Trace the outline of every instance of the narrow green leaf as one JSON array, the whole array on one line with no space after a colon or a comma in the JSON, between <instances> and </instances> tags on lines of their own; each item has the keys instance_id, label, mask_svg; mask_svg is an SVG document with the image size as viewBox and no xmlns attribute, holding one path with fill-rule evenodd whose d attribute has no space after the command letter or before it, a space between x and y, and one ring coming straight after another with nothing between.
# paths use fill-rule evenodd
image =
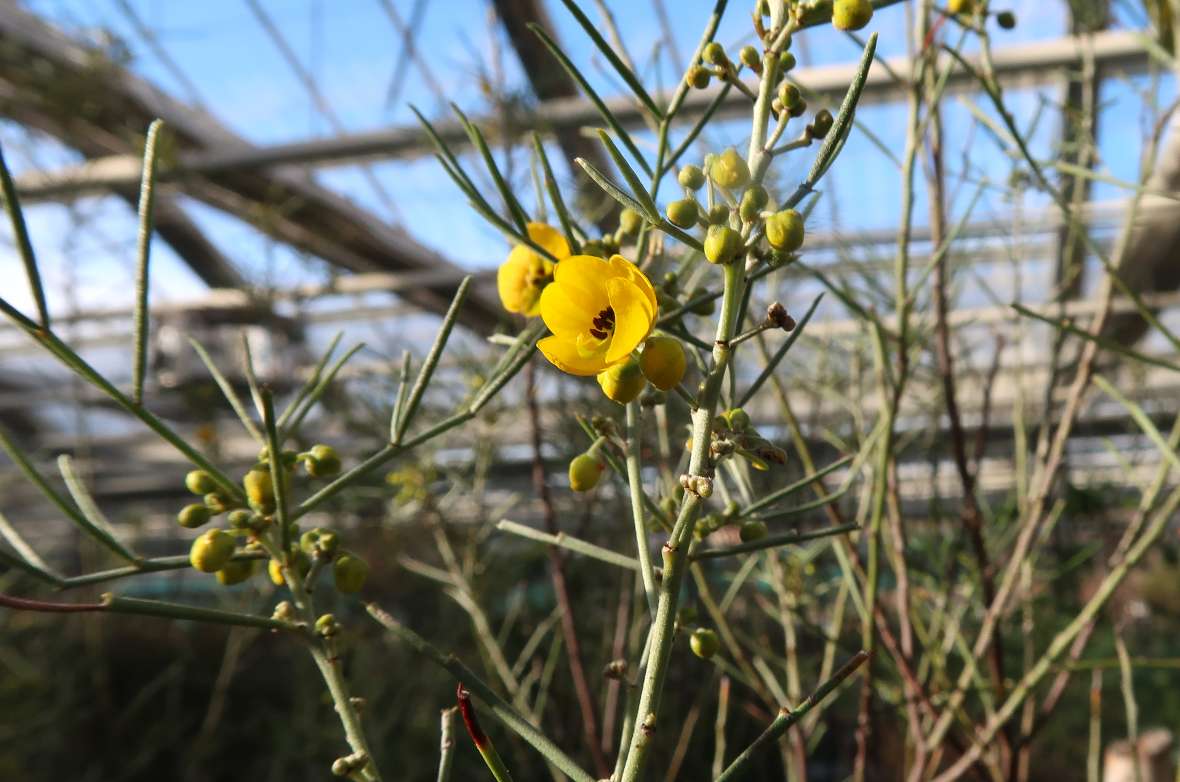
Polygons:
<instances>
[{"instance_id":1,"label":"narrow green leaf","mask_svg":"<svg viewBox=\"0 0 1180 782\"><path fill-rule=\"evenodd\" d=\"M208 370L244 427L259 444L263 443L264 439L259 429L251 418L242 401L230 382L217 367L213 360L204 347L195 338L187 337L188 341L200 358Z\"/></svg>"},{"instance_id":2,"label":"narrow green leaf","mask_svg":"<svg viewBox=\"0 0 1180 782\"><path fill-rule=\"evenodd\" d=\"M72 459L68 454L62 454L57 458L59 469L75 505L89 523L91 534L114 552L133 563L139 563L142 558L127 547L116 536L112 524L100 510L85 484L74 470Z\"/></svg>"},{"instance_id":3,"label":"narrow green leaf","mask_svg":"<svg viewBox=\"0 0 1180 782\"><path fill-rule=\"evenodd\" d=\"M1038 313L1019 303L1012 303L1011 306L1022 315L1044 322L1056 328L1095 343L1102 348L1143 363L1164 368L1173 371L1180 372L1180 365L1162 358L1141 353L1135 350L1128 348L1113 340L1095 335L1066 321L1061 321Z\"/></svg>"},{"instance_id":4,"label":"narrow green leaf","mask_svg":"<svg viewBox=\"0 0 1180 782\"><path fill-rule=\"evenodd\" d=\"M1093 379L1096 385L1105 393L1126 409L1136 423L1158 449L1164 459L1171 463L1174 468L1180 469L1180 458L1140 405L1131 400L1113 386L1110 382L1100 375L1095 375Z\"/></svg>"},{"instance_id":5,"label":"narrow green leaf","mask_svg":"<svg viewBox=\"0 0 1180 782\"><path fill-rule=\"evenodd\" d=\"M625 64L615 51L613 46L605 40L599 32L597 27L582 11L574 0L561 0L565 6L578 22L591 40L615 70L657 122L663 119L663 114L634 72Z\"/></svg>"},{"instance_id":6,"label":"narrow green leaf","mask_svg":"<svg viewBox=\"0 0 1180 782\"><path fill-rule=\"evenodd\" d=\"M580 254L580 243L577 238L577 227L569 212L562 196L539 134L534 131L533 138L535 153L542 166L545 187L573 254Z\"/></svg>"},{"instance_id":7,"label":"narrow green leaf","mask_svg":"<svg viewBox=\"0 0 1180 782\"><path fill-rule=\"evenodd\" d=\"M47 302L34 251L31 242L12 176L1 150L0 151L0 195L3 199L5 209L8 215L19 255L24 266L28 283L38 311L40 327L46 330L50 329L50 323Z\"/></svg>"},{"instance_id":8,"label":"narrow green leaf","mask_svg":"<svg viewBox=\"0 0 1180 782\"><path fill-rule=\"evenodd\" d=\"M629 135L618 120L580 72L566 56L543 28L535 23L529 23L529 27L567 72L578 84L587 97L594 105L602 118L628 149L649 177L653 174L651 168Z\"/></svg>"},{"instance_id":9,"label":"narrow green leaf","mask_svg":"<svg viewBox=\"0 0 1180 782\"><path fill-rule=\"evenodd\" d=\"M481 131L472 123L468 119L458 106L452 103L451 107L458 117L473 145L481 155L498 191L514 222L522 234L527 235L527 229L528 217L512 190L504 178Z\"/></svg>"},{"instance_id":10,"label":"narrow green leaf","mask_svg":"<svg viewBox=\"0 0 1180 782\"><path fill-rule=\"evenodd\" d=\"M138 207L137 262L135 285L133 381L132 399L137 404L142 404L144 382L147 364L148 330L149 265L153 220L158 138L163 126L163 121L157 118L150 125L146 133L141 184Z\"/></svg>"},{"instance_id":11,"label":"narrow green leaf","mask_svg":"<svg viewBox=\"0 0 1180 782\"><path fill-rule=\"evenodd\" d=\"M396 444L400 443L415 414L449 339L461 308L470 288L472 277L469 275L464 277L455 294L432 345L419 372L405 405L402 409L397 429L392 442Z\"/></svg>"},{"instance_id":12,"label":"narrow green leaf","mask_svg":"<svg viewBox=\"0 0 1180 782\"><path fill-rule=\"evenodd\" d=\"M619 171L627 182L634 198L644 206L644 213L658 215L659 210L646 188L626 159L615 145L606 131L598 128L597 133L600 140L607 150Z\"/></svg>"},{"instance_id":13,"label":"narrow green leaf","mask_svg":"<svg viewBox=\"0 0 1180 782\"><path fill-rule=\"evenodd\" d=\"M625 208L631 209L645 217L649 222L656 223L661 221L659 214L650 212L641 204L616 185L604 174L588 161L579 157L574 160L600 188Z\"/></svg>"}]
</instances>

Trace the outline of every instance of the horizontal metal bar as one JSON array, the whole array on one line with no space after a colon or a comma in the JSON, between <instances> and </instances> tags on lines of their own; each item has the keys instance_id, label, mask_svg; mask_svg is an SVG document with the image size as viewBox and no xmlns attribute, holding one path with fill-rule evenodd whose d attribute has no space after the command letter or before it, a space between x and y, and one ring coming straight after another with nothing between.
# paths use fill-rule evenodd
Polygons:
<instances>
[{"instance_id":1,"label":"horizontal metal bar","mask_svg":"<svg viewBox=\"0 0 1180 782\"><path fill-rule=\"evenodd\" d=\"M412 159L433 153L432 144L417 126L392 128L262 147L245 144L183 154L169 170L160 172L161 181L182 179L186 176L280 165L341 165L375 159ZM1097 69L1144 70L1150 61L1138 33L1130 31L1105 31L1089 37L1067 37L997 48L993 55L995 73L1004 83L1031 86L1062 82L1063 70L1081 65L1084 51L1090 48ZM141 158L129 155L115 155L56 171L27 174L16 182L24 201L48 200L136 184L140 177ZM532 110L475 121L490 132L502 127L511 136L532 130L548 133L601 124L596 108L582 97L547 101ZM797 69L791 78L819 97L819 103L837 103L855 74L856 62ZM902 88L889 73L907 73L910 62L904 57L887 59L888 69L878 64L871 69L861 99L862 104L903 98ZM644 114L626 95L605 101L622 125L629 128L644 128ZM716 96L716 89L691 90L678 119L686 122L703 112ZM471 143L459 122L446 120L435 125L441 137L456 148ZM718 114L731 116L749 111L749 100L735 89L721 106ZM960 89L973 83L973 76L959 66L951 73L949 89ZM671 92L657 94L656 102L667 103Z\"/></svg>"}]
</instances>

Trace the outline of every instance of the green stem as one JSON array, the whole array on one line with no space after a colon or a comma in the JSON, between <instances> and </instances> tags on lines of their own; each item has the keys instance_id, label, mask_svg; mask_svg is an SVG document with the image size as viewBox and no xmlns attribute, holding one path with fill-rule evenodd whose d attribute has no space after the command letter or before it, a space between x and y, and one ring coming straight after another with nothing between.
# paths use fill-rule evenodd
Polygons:
<instances>
[{"instance_id":1,"label":"green stem","mask_svg":"<svg viewBox=\"0 0 1180 782\"><path fill-rule=\"evenodd\" d=\"M632 517L636 539L638 560L640 564L640 571L650 613L654 617L656 613L657 593L648 542L648 536L645 523L640 455L640 415L639 402L635 400L626 404L626 435L627 441L626 462Z\"/></svg>"}]
</instances>

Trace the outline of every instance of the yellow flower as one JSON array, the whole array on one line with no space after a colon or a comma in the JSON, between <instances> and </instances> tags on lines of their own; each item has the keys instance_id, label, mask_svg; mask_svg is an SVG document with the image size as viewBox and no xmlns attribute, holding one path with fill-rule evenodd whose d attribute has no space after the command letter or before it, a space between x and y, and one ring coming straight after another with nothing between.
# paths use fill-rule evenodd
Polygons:
<instances>
[{"instance_id":1,"label":"yellow flower","mask_svg":"<svg viewBox=\"0 0 1180 782\"><path fill-rule=\"evenodd\" d=\"M553 273L554 263L526 245L520 244L513 247L506 261L500 266L497 276L498 292L504 308L510 312L522 314L530 317L538 314L541 292ZM536 222L527 224L528 234L531 240L548 251L559 261L570 255L570 248L565 238L555 229L545 224Z\"/></svg>"},{"instance_id":2,"label":"yellow flower","mask_svg":"<svg viewBox=\"0 0 1180 782\"><path fill-rule=\"evenodd\" d=\"M590 376L624 360L644 341L652 329L658 309L655 293L649 280L635 265L617 254L606 260L591 256L579 255L566 258L556 265L554 282L543 289L540 299L540 315L552 334L539 342L538 347L546 357L561 370L574 375Z\"/></svg>"}]
</instances>

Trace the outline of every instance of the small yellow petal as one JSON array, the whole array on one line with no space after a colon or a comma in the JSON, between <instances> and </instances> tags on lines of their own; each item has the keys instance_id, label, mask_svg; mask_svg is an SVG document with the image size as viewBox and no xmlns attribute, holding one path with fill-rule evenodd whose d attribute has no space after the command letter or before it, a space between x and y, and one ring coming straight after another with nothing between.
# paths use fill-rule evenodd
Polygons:
<instances>
[{"instance_id":1,"label":"small yellow petal","mask_svg":"<svg viewBox=\"0 0 1180 782\"><path fill-rule=\"evenodd\" d=\"M646 296L654 313L658 309L657 299L653 287L645 274L635 265L620 255L615 254L611 257L609 262L614 273L620 276L624 276L636 285Z\"/></svg>"},{"instance_id":2,"label":"small yellow petal","mask_svg":"<svg viewBox=\"0 0 1180 782\"><path fill-rule=\"evenodd\" d=\"M555 268L555 282L573 299L580 302L585 310L596 313L607 307L609 303L606 291L605 282L609 275L610 268L605 260L591 256L578 255L569 257L561 261Z\"/></svg>"},{"instance_id":3,"label":"small yellow petal","mask_svg":"<svg viewBox=\"0 0 1180 782\"><path fill-rule=\"evenodd\" d=\"M568 289L559 284L552 284L545 287L540 297L540 314L547 327L555 334L574 334L588 331L598 311L591 311L584 306L584 302L571 296Z\"/></svg>"},{"instance_id":4,"label":"small yellow petal","mask_svg":"<svg viewBox=\"0 0 1180 782\"><path fill-rule=\"evenodd\" d=\"M531 240L548 251L559 261L570 255L570 249L567 241L563 235L554 228L544 223L530 222L527 226L528 235Z\"/></svg>"},{"instance_id":5,"label":"small yellow petal","mask_svg":"<svg viewBox=\"0 0 1180 782\"><path fill-rule=\"evenodd\" d=\"M612 364L625 358L641 344L651 331L655 313L643 290L628 279L620 277L613 277L606 282L610 303L615 313L615 329L611 343L606 355L606 363Z\"/></svg>"},{"instance_id":6,"label":"small yellow petal","mask_svg":"<svg viewBox=\"0 0 1180 782\"><path fill-rule=\"evenodd\" d=\"M538 341L537 347L549 361L562 371L570 374L582 376L594 376L607 366L602 353L589 357L583 356L579 353L576 341L556 336L551 336Z\"/></svg>"}]
</instances>

